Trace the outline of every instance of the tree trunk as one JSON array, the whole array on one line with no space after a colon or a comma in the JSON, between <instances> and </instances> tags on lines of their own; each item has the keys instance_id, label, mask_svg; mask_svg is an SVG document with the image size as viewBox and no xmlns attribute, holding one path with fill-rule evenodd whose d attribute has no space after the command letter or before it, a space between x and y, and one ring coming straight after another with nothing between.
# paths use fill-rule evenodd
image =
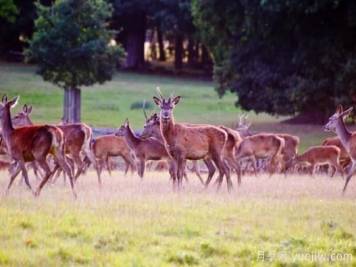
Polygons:
<instances>
[{"instance_id":1,"label":"tree trunk","mask_svg":"<svg viewBox=\"0 0 356 267\"><path fill-rule=\"evenodd\" d=\"M161 30L159 25L157 28L157 36L159 48L159 61L166 61L166 57L164 47L162 31Z\"/></svg>"},{"instance_id":2,"label":"tree trunk","mask_svg":"<svg viewBox=\"0 0 356 267\"><path fill-rule=\"evenodd\" d=\"M64 89L64 93L63 114L63 119L69 122L70 123L80 122L81 120L80 112L81 110L81 90L78 88L71 88L69 87Z\"/></svg>"},{"instance_id":3,"label":"tree trunk","mask_svg":"<svg viewBox=\"0 0 356 267\"><path fill-rule=\"evenodd\" d=\"M175 41L175 61L174 63L175 69L181 69L183 66L183 35L179 34L176 34Z\"/></svg>"},{"instance_id":4,"label":"tree trunk","mask_svg":"<svg viewBox=\"0 0 356 267\"><path fill-rule=\"evenodd\" d=\"M196 61L196 58L194 42L193 38L189 37L188 40L188 65L190 66L194 66Z\"/></svg>"},{"instance_id":5,"label":"tree trunk","mask_svg":"<svg viewBox=\"0 0 356 267\"><path fill-rule=\"evenodd\" d=\"M125 68L133 69L137 69L143 67L145 62L144 53L144 48L146 29L146 14L143 12L136 12L130 15L127 22L127 38L125 48L127 53L126 64Z\"/></svg>"}]
</instances>

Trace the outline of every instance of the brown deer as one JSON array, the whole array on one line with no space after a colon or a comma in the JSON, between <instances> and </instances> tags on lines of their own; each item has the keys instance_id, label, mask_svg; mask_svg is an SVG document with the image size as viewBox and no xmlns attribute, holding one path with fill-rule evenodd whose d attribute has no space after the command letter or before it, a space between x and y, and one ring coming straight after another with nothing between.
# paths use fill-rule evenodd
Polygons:
<instances>
[{"instance_id":1,"label":"brown deer","mask_svg":"<svg viewBox=\"0 0 356 267\"><path fill-rule=\"evenodd\" d=\"M284 171L284 161L282 155L282 151L285 143L284 139L275 135L271 134L256 134L256 135L245 137L242 141L238 147L236 151L236 157L238 160L247 159L251 161L253 166L255 177L257 174L256 172L257 168L256 163L256 159L265 159L269 160L269 169L270 177L276 170L276 166L279 162L282 166L282 170Z\"/></svg>"},{"instance_id":2,"label":"brown deer","mask_svg":"<svg viewBox=\"0 0 356 267\"><path fill-rule=\"evenodd\" d=\"M229 168L225 165L223 157L224 153L225 145L227 138L227 133L223 130L217 127L210 125L204 125L197 127L191 127L183 124L175 123L173 111L175 107L179 102L181 96L173 97L172 95L166 100L158 88L156 89L160 97L161 98L153 97L154 102L160 107L160 126L166 149L176 162L177 166L177 171L178 189L181 185L185 169L185 160L194 160L205 159L208 157L212 159L219 171L218 184L218 189L220 188L224 175L226 176L228 190L230 191L232 187ZM210 182L211 177L208 177L205 184L206 188Z\"/></svg>"},{"instance_id":3,"label":"brown deer","mask_svg":"<svg viewBox=\"0 0 356 267\"><path fill-rule=\"evenodd\" d=\"M335 114L330 117L328 123L322 128L326 131L331 131L335 132L340 139L344 147L347 151L351 159L351 163L347 171L347 176L343 190L343 195L345 192L348 184L350 180L356 169L356 133L348 131L344 122L344 119L349 116L353 108L352 107L344 111L343 112L343 108L340 104L336 110Z\"/></svg>"},{"instance_id":4,"label":"brown deer","mask_svg":"<svg viewBox=\"0 0 356 267\"><path fill-rule=\"evenodd\" d=\"M105 162L108 171L111 176L111 170L110 165L108 162L109 157L114 157L121 156L125 162L126 165L125 170L125 176L131 166L132 173L135 170L136 166L135 162L131 155L131 150L128 146L123 137L118 136L114 135L105 135L97 138L93 143L92 148L94 155L98 160L99 173L100 172Z\"/></svg>"},{"instance_id":5,"label":"brown deer","mask_svg":"<svg viewBox=\"0 0 356 267\"><path fill-rule=\"evenodd\" d=\"M337 170L343 177L343 169L341 165L339 160L340 156L340 149L335 146L332 145L328 146L312 146L306 151L300 155L298 155L286 164L286 170L293 166L297 164L305 164L310 165L310 174L314 174L316 165L323 165L327 164L333 167L331 175L332 178L336 171Z\"/></svg>"},{"instance_id":6,"label":"brown deer","mask_svg":"<svg viewBox=\"0 0 356 267\"><path fill-rule=\"evenodd\" d=\"M15 128L13 127L11 119L10 109L18 103L19 96L14 97L12 100L8 101L6 93L4 94L0 106L0 119L2 126L3 134L7 147L8 152L11 157L13 162L10 168L10 181L6 191L7 195L14 180L21 170L28 187L32 190L29 180L25 162L36 161L43 169L45 173L45 176L34 193L38 197L42 188L48 180L52 173L50 168L47 163L47 155L50 154L54 157L56 161L67 174L70 179L72 191L75 198L77 197L74 187L73 177L70 169L67 164L63 155L64 147L64 134L58 127L50 125L34 125Z\"/></svg>"},{"instance_id":7,"label":"brown deer","mask_svg":"<svg viewBox=\"0 0 356 267\"><path fill-rule=\"evenodd\" d=\"M333 136L335 137L326 138L322 144L322 146L328 146L332 145L337 146L340 150L340 163L343 167L344 168L348 166L348 165L351 161L350 157L347 151L343 145L339 137L337 136Z\"/></svg>"},{"instance_id":8,"label":"brown deer","mask_svg":"<svg viewBox=\"0 0 356 267\"><path fill-rule=\"evenodd\" d=\"M169 171L174 181L176 179L175 174L175 166L174 162L172 158L165 149L164 145L154 138L142 139L136 136L130 126L128 118L126 119L123 125L117 129L116 134L118 136L123 136L128 146L134 154L136 159L139 161L137 167L139 176L143 179L145 168L146 162L149 160L160 160L165 159L169 164Z\"/></svg>"},{"instance_id":9,"label":"brown deer","mask_svg":"<svg viewBox=\"0 0 356 267\"><path fill-rule=\"evenodd\" d=\"M164 140L161 132L160 125L160 119L157 113L152 113L148 118L144 110L144 112L146 119L145 125L140 137L144 139L152 137L155 138L163 144L164 144ZM213 164L209 158L203 160L208 169L208 177L213 176L215 172L215 168ZM200 172L200 168L198 163L195 159L193 162L194 165L193 168L201 183L204 184L203 178L201 177ZM184 175L187 180L186 174L184 174Z\"/></svg>"},{"instance_id":10,"label":"brown deer","mask_svg":"<svg viewBox=\"0 0 356 267\"><path fill-rule=\"evenodd\" d=\"M62 121L59 125L55 125L63 131L65 138L65 153L70 154L73 160L77 166L77 171L74 177L75 180L77 180L79 176L84 170L85 166L81 157L81 151L94 166L97 172L98 180L99 184L101 184L101 178L99 172L97 168L97 163L90 146L91 148L92 131L90 127L84 123L65 123ZM28 108L26 104L22 111L12 118L12 122L15 127L19 126L30 125L34 125L29 116L32 110L32 107Z\"/></svg>"},{"instance_id":11,"label":"brown deer","mask_svg":"<svg viewBox=\"0 0 356 267\"><path fill-rule=\"evenodd\" d=\"M283 133L267 133L270 134L275 135L284 139L284 145L282 149L283 161L284 162L288 162L294 158L297 155L298 151L298 147L300 142L300 138L297 136L289 134ZM248 116L244 114L243 114L239 116L239 121L236 127L237 130L243 138L246 137L255 135L248 130L251 125L251 123L247 124L247 120Z\"/></svg>"}]
</instances>

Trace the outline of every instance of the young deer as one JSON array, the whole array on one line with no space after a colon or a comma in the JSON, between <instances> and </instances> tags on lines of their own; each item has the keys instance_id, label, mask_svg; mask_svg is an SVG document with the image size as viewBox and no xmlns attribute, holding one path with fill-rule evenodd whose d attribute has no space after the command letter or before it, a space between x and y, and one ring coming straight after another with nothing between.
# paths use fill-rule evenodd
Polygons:
<instances>
[{"instance_id":1,"label":"young deer","mask_svg":"<svg viewBox=\"0 0 356 267\"><path fill-rule=\"evenodd\" d=\"M105 161L105 163L108 171L111 176L111 170L110 165L108 161L109 157L114 157L121 156L125 162L126 166L125 171L125 176L131 166L132 173L136 169L136 165L131 155L131 150L128 146L123 137L114 135L105 135L97 138L93 143L92 148L94 155L98 160L99 173L100 173Z\"/></svg>"},{"instance_id":2,"label":"young deer","mask_svg":"<svg viewBox=\"0 0 356 267\"><path fill-rule=\"evenodd\" d=\"M21 170L28 187L32 190L28 177L25 162L29 162L34 161L38 162L45 172L45 176L37 189L33 194L38 197L42 188L48 180L52 173L47 163L47 155L52 154L56 161L68 175L70 179L72 191L75 198L77 197L74 187L73 177L70 169L66 163L63 155L64 145L64 134L58 127L49 125L34 125L15 128L13 126L11 120L10 108L17 104L19 96L13 98L12 100L8 101L6 93L4 94L0 106L0 119L2 126L3 134L7 147L8 152L13 160L13 163L9 170L11 175L9 184L6 191L7 195L14 180Z\"/></svg>"},{"instance_id":3,"label":"young deer","mask_svg":"<svg viewBox=\"0 0 356 267\"><path fill-rule=\"evenodd\" d=\"M298 155L294 158L288 162L287 161L286 168L288 169L296 164L306 164L310 165L310 173L313 175L315 171L315 167L318 165L323 165L327 164L332 166L333 170L331 174L332 178L336 170L343 176L343 169L340 164L339 160L340 156L340 150L338 147L330 145L331 146L315 146L311 147L306 151L300 155Z\"/></svg>"},{"instance_id":4,"label":"young deer","mask_svg":"<svg viewBox=\"0 0 356 267\"><path fill-rule=\"evenodd\" d=\"M116 133L117 136L123 136L128 146L134 154L139 163L137 167L139 176L143 179L145 168L146 162L149 160L166 160L169 164L169 171L174 181L176 178L174 174L175 170L175 165L173 160L166 150L163 144L158 141L157 139L153 138L142 139L136 136L132 130L129 124L129 120L127 118L123 125L119 127Z\"/></svg>"},{"instance_id":5,"label":"young deer","mask_svg":"<svg viewBox=\"0 0 356 267\"><path fill-rule=\"evenodd\" d=\"M356 169L356 133L354 132L352 133L348 131L344 122L344 119L349 116L353 108L352 107L344 111L343 112L343 108L340 104L336 110L335 114L330 117L328 123L322 128L326 131L331 131L336 132L337 136L340 138L341 142L347 151L349 155L351 160L351 164L347 172L347 176L343 190L343 195L345 192L348 184L350 180Z\"/></svg>"},{"instance_id":6,"label":"young deer","mask_svg":"<svg viewBox=\"0 0 356 267\"><path fill-rule=\"evenodd\" d=\"M332 145L337 146L340 150L340 163L343 167L344 168L348 166L351 161L349 154L343 145L339 137L337 136L333 136L335 137L326 138L322 144L322 146L328 146Z\"/></svg>"},{"instance_id":7,"label":"young deer","mask_svg":"<svg viewBox=\"0 0 356 267\"><path fill-rule=\"evenodd\" d=\"M160 117L160 124L162 135L164 139L166 148L168 152L174 159L177 165L177 173L178 187L181 186L185 168L185 160L195 160L204 159L208 157L212 159L219 171L218 184L218 188L220 188L224 174L226 177L228 190L232 189L232 184L230 176L230 170L224 163L223 155L227 138L227 133L223 130L211 125L203 125L196 127L192 127L182 124L175 123L174 119L173 110L180 100L180 96L173 98L172 95L166 100L158 88L156 89L160 97L161 98L153 97L154 102L161 108ZM212 177L209 177L204 185L207 187Z\"/></svg>"},{"instance_id":8,"label":"young deer","mask_svg":"<svg viewBox=\"0 0 356 267\"><path fill-rule=\"evenodd\" d=\"M77 180L79 176L84 170L85 166L81 157L81 152L83 152L88 160L93 164L96 170L99 184L101 184L101 178L99 172L97 168L97 163L92 151L91 148L92 131L90 127L84 123L64 123L63 121L59 124L55 126L59 128L63 131L65 138L65 153L70 154L72 158L77 166L77 171L74 177L75 180ZM32 110L32 107L29 108L25 105L22 111L12 118L12 122L14 126L34 125L33 124L29 116ZM55 170L57 171L58 166Z\"/></svg>"}]
</instances>

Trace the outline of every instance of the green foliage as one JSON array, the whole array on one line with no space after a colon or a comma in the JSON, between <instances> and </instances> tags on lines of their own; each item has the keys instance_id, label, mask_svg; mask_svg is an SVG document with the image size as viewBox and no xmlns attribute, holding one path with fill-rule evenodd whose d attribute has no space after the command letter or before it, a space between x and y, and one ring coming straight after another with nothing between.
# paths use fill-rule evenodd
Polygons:
<instances>
[{"instance_id":1,"label":"green foliage","mask_svg":"<svg viewBox=\"0 0 356 267\"><path fill-rule=\"evenodd\" d=\"M7 22L14 23L16 18L16 17L14 16L18 14L18 10L13 0L0 0L0 19L3 19L7 21Z\"/></svg>"},{"instance_id":2,"label":"green foliage","mask_svg":"<svg viewBox=\"0 0 356 267\"><path fill-rule=\"evenodd\" d=\"M204 0L193 0L193 13L196 25L200 29L203 41L213 55L215 67L214 74L218 92L222 96L225 92L230 90L238 95L237 105L246 110L253 110L257 112L266 112L273 115L292 115L297 112L305 112L318 110L324 112L332 112L337 104L351 105L355 104L355 67L356 25L354 15L356 8L355 2L351 0L339 1L330 0L316 1L264 1L254 0L250 1Z\"/></svg>"},{"instance_id":3,"label":"green foliage","mask_svg":"<svg viewBox=\"0 0 356 267\"><path fill-rule=\"evenodd\" d=\"M36 30L31 40L29 41L30 45L26 51L26 57L28 61L37 61L39 70L36 72L43 77L43 79L61 87L69 87L88 86L98 83L103 83L112 78L116 66L123 60L125 53L120 45L109 45L110 40L113 38L114 32L107 29L107 22L110 18L112 13L112 6L105 1L83 0L66 0L57 2L51 7L45 7L37 3L39 17L35 22Z\"/></svg>"}]
</instances>

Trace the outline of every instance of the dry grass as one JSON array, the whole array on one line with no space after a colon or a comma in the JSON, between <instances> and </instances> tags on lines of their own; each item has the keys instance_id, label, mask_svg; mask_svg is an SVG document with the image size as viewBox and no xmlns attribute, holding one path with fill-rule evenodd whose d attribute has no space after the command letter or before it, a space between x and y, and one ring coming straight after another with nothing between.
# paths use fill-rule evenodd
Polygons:
<instances>
[{"instance_id":1,"label":"dry grass","mask_svg":"<svg viewBox=\"0 0 356 267\"><path fill-rule=\"evenodd\" d=\"M58 180L55 185L46 185L39 198L34 198L24 184L19 185L17 180L7 196L1 196L0 215L0 265L17 266L89 266L176 266L185 265L208 266L263 266L268 259L258 260L259 252L288 252L288 260L275 258L272 263L278 265L312 266L323 264L302 259L295 261L292 256L304 253L320 253L328 255L335 253L344 253L356 258L356 205L356 177L351 181L345 196L340 196L344 182L339 175L331 179L325 175L308 176L292 175L285 178L283 175L274 175L270 178L263 174L257 176L243 175L242 186L237 188L236 176L233 174L234 190L229 195L225 182L218 193L213 182L206 191L192 172L189 181L180 192L174 192L167 172L147 172L142 181L136 174L124 176L122 171L114 171L111 178L107 173L103 173L103 186L99 188L95 172L90 171L86 176L82 176L76 185L78 199L74 202L68 182L64 186L62 180ZM8 180L8 172L0 171L0 183L4 193ZM352 265L352 261L334 262L338 265ZM36 182L32 176L31 182L34 186Z\"/></svg>"}]
</instances>

